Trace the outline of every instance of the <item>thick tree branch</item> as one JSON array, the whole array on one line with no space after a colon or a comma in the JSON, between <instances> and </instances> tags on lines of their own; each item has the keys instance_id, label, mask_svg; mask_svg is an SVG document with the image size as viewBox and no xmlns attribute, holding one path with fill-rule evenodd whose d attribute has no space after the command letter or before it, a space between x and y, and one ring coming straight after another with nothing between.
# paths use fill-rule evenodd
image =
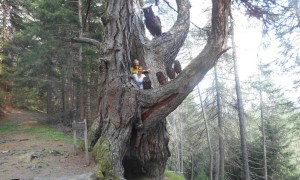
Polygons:
<instances>
[{"instance_id":1,"label":"thick tree branch","mask_svg":"<svg viewBox=\"0 0 300 180\"><path fill-rule=\"evenodd\" d=\"M161 119L165 117L177 107L188 95L193 89L204 77L207 72L214 66L221 54L225 52L226 48L227 41L228 23L228 18L230 7L230 2L226 0L213 0L212 17L212 28L211 32L210 37L206 45L200 54L195 58L191 62L181 73L177 78L163 86L154 89L142 91L139 98L141 106L146 108L142 115L144 122L144 126L146 129L149 128Z\"/></svg>"},{"instance_id":2,"label":"thick tree branch","mask_svg":"<svg viewBox=\"0 0 300 180\"><path fill-rule=\"evenodd\" d=\"M216 48L213 44L209 44L204 49L181 73L177 78L169 82L165 85L154 89L148 90L144 90L140 96L140 100L141 107L148 108L143 112L142 116L144 123L144 127L149 128L153 126L160 117L165 117L179 106L182 102L199 82L203 79L205 75L215 64L220 55L221 50ZM151 99L151 101L148 100Z\"/></svg>"},{"instance_id":3,"label":"thick tree branch","mask_svg":"<svg viewBox=\"0 0 300 180\"><path fill-rule=\"evenodd\" d=\"M72 37L71 42L84 43L92 45L98 48L102 47L101 46L101 43L98 41L94 39L86 38L82 37L80 38L73 38Z\"/></svg>"},{"instance_id":4,"label":"thick tree branch","mask_svg":"<svg viewBox=\"0 0 300 180\"><path fill-rule=\"evenodd\" d=\"M157 54L161 54L160 58L161 57L164 57L163 62L167 62L175 59L177 55L185 40L189 30L190 20L190 4L189 0L178 0L176 1L177 5L178 13L177 19L173 26L169 31L164 33L160 36L158 38L154 38L149 45L157 51Z\"/></svg>"}]
</instances>

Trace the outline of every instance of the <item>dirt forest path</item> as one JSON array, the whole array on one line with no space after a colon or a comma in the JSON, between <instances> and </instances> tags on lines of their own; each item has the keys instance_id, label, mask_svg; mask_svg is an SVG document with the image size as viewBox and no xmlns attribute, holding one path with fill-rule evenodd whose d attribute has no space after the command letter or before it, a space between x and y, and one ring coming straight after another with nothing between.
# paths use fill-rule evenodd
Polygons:
<instances>
[{"instance_id":1,"label":"dirt forest path","mask_svg":"<svg viewBox=\"0 0 300 180\"><path fill-rule=\"evenodd\" d=\"M7 112L4 117L0 118L0 180L19 179L27 180L36 179L87 179L83 177L77 178L82 174L91 174L95 165L92 161L89 166L85 165L84 151L79 151L76 156L72 143L63 140L59 140L49 137L40 135L40 133L35 133L38 129L46 120L45 116L43 114L39 113L30 112L22 110L11 110ZM29 129L32 131L27 131Z\"/></svg>"}]
</instances>

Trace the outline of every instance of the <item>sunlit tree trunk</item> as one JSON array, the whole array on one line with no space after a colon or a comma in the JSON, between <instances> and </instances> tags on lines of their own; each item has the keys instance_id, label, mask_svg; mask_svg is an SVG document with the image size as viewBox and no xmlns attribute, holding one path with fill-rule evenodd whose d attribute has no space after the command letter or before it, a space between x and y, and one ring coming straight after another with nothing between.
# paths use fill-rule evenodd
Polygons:
<instances>
[{"instance_id":1,"label":"sunlit tree trunk","mask_svg":"<svg viewBox=\"0 0 300 180\"><path fill-rule=\"evenodd\" d=\"M241 92L240 82L238 70L238 64L236 54L236 47L234 37L234 26L233 19L231 19L231 24L232 44L232 50L233 56L234 70L235 76L236 90L237 102L238 112L240 131L241 141L241 145L243 161L243 165L244 179L246 180L250 180L250 173L248 159L248 150L247 146L246 129L245 119L243 103Z\"/></svg>"}]
</instances>

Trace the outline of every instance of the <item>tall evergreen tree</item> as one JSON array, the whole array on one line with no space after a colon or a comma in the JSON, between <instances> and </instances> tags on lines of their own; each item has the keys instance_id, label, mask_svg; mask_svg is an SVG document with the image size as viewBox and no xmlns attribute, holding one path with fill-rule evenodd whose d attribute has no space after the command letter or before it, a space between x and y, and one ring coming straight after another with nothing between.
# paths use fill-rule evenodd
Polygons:
<instances>
[{"instance_id":1,"label":"tall evergreen tree","mask_svg":"<svg viewBox=\"0 0 300 180\"><path fill-rule=\"evenodd\" d=\"M13 54L12 61L14 65L13 70L14 74L10 75L10 80L14 82L13 88L15 105L30 108L35 108L46 111L57 119L61 119L62 123L69 124L75 117L79 118L79 109L86 106L87 102L78 98L86 92L79 87L88 87L92 101L90 104L96 109L97 99L97 73L97 49L84 45L82 57L86 60L84 62L78 61L78 45L65 40L77 35L80 29L78 17L78 7L76 3L67 1L58 1L54 0L44 1L30 1L28 0L21 3L14 2L14 6L16 10L11 11L15 14L11 19L13 23L11 23L15 31L15 35L10 43L10 47L9 51ZM95 36L101 39L101 27L100 22L92 18L88 18L88 21L84 25L88 27L84 33L88 36ZM93 3L88 14L83 13L79 16L85 16L89 17L93 14L95 10L99 10L100 6ZM89 72L87 77L83 79L79 78L81 74L85 74ZM25 95L30 101L20 95Z\"/></svg>"},{"instance_id":2,"label":"tall evergreen tree","mask_svg":"<svg viewBox=\"0 0 300 180\"><path fill-rule=\"evenodd\" d=\"M243 160L243 165L244 179L249 180L250 180L250 172L248 163L248 154L246 130L246 122L245 118L243 101L241 92L241 88L239 75L238 64L238 60L236 54L236 49L234 33L234 25L232 17L231 19L231 28L233 53L234 72L235 76L236 91L237 101L238 114L240 127L241 144Z\"/></svg>"},{"instance_id":3,"label":"tall evergreen tree","mask_svg":"<svg viewBox=\"0 0 300 180\"><path fill-rule=\"evenodd\" d=\"M262 176L266 175L263 171L267 171L267 178L270 179L295 179L299 178L299 172L298 174L299 166L295 162L291 161L294 153L291 143L296 137L290 133L296 127L292 118L297 111L295 111L294 104L286 98L279 88L273 83L271 78L273 73L270 69L269 65L259 65L262 73L261 80L258 80L252 84L255 89L257 94L262 94L263 110L261 112L264 119L261 130L265 129L264 137L260 135L261 139L265 139L265 147L263 141L264 140L253 142L251 153L252 158L256 159L256 162L250 163L254 170L253 173L258 176ZM266 149L266 158L267 170L262 169L257 167L264 167L264 146Z\"/></svg>"}]
</instances>

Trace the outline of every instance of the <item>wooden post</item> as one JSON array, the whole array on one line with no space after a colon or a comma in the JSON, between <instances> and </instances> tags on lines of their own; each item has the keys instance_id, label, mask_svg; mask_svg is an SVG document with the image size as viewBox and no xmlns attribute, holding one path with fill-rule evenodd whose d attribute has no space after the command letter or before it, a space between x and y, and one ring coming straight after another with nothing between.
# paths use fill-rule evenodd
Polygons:
<instances>
[{"instance_id":1,"label":"wooden post","mask_svg":"<svg viewBox=\"0 0 300 180\"><path fill-rule=\"evenodd\" d=\"M84 131L84 135L85 149L85 154L86 164L89 165L90 164L89 157L88 146L87 131L87 122L85 118L84 120L85 127Z\"/></svg>"},{"instance_id":2,"label":"wooden post","mask_svg":"<svg viewBox=\"0 0 300 180\"><path fill-rule=\"evenodd\" d=\"M77 142L76 131L76 127L75 129L73 125L73 135L74 147L75 155L77 155ZM72 125L76 124L76 122L77 121L73 120L73 124Z\"/></svg>"},{"instance_id":3,"label":"wooden post","mask_svg":"<svg viewBox=\"0 0 300 180\"><path fill-rule=\"evenodd\" d=\"M87 130L87 122L85 118L83 122L77 122L74 120L72 124L73 131L74 147L75 151L75 155L77 155L77 142L76 131L79 130L84 130L84 137L85 151L85 155L86 165L89 165L90 164L88 148Z\"/></svg>"}]
</instances>

